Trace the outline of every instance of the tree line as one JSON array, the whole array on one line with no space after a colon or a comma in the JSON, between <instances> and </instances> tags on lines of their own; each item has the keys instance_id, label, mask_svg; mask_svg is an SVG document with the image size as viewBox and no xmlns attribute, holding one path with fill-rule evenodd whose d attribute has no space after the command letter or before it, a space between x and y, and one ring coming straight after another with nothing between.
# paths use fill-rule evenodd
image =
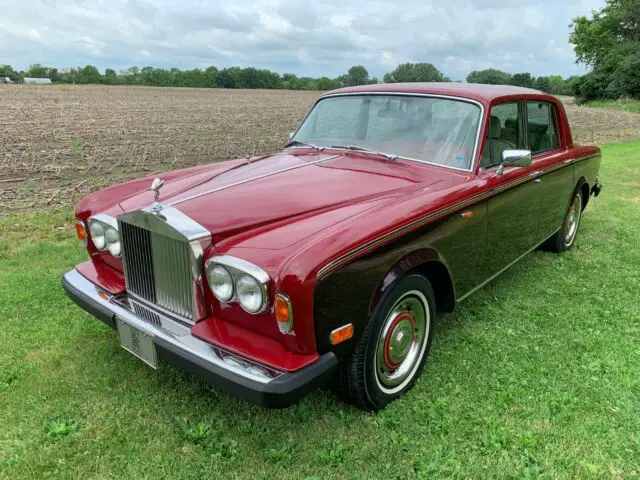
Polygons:
<instances>
[{"instance_id":1,"label":"tree line","mask_svg":"<svg viewBox=\"0 0 640 480\"><path fill-rule=\"evenodd\" d=\"M497 69L490 69L472 72L465 78L468 83L505 84L533 88L557 95L574 95L580 99L640 97L640 0L606 0L605 8L592 12L591 19L581 15L573 20L570 41L574 44L578 63L583 63L593 69L585 75L567 78L557 75L536 77L528 72L511 74ZM351 67L348 72L335 78L323 77L318 78L300 77L290 73L281 74L265 69L233 67L218 69L214 66L203 69L182 70L175 68L167 69L148 66L140 68L136 66L117 72L109 67L102 74L94 65L60 70L34 63L25 71L18 72L10 65L0 65L0 77L8 77L19 83L24 77L49 77L53 83L162 86L180 87L315 90L329 90L342 87L378 83L378 79L371 76L365 67L360 65ZM431 63L404 63L384 75L383 79L385 83L406 82L445 82L452 81Z\"/></svg>"},{"instance_id":2,"label":"tree line","mask_svg":"<svg viewBox=\"0 0 640 480\"><path fill-rule=\"evenodd\" d=\"M140 68L136 66L117 72L109 67L102 73L93 65L62 70L33 63L26 71L16 71L11 65L0 65L0 77L6 76L17 82L21 82L25 77L48 78L54 83L69 84L94 84L216 88L249 88L308 90L329 90L342 87L380 83L377 77L371 77L365 66L360 65L351 67L346 74L334 78L324 77L317 78L307 77L299 77L292 73L279 74L266 69L231 67L220 70L213 66L203 69L195 69L181 70L176 68L166 69L148 66ZM493 69L479 71L475 71L467 76L467 81L472 83L509 84L536 88L550 93L563 94L570 94L572 79L566 80L559 76L535 77L528 73L511 74ZM385 74L383 78L385 83L411 82L448 82L452 81L430 63L406 63L397 66L393 71Z\"/></svg>"}]
</instances>

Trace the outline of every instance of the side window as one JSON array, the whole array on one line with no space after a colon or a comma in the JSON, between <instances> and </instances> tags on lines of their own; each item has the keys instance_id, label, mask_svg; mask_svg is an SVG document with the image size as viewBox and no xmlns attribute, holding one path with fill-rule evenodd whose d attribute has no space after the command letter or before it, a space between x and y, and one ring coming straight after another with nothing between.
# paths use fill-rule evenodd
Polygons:
<instances>
[{"instance_id":1,"label":"side window","mask_svg":"<svg viewBox=\"0 0 640 480\"><path fill-rule=\"evenodd\" d=\"M558 132L554 105L550 103L537 101L527 101L527 115L528 119L527 128L527 135L529 147L533 154L560 148L560 142Z\"/></svg>"},{"instance_id":2,"label":"side window","mask_svg":"<svg viewBox=\"0 0 640 480\"><path fill-rule=\"evenodd\" d=\"M502 160L502 152L506 150L521 148L523 144L520 128L522 115L518 102L509 102L493 106L490 113L490 125L485 139L483 152L480 166L484 168L500 164Z\"/></svg>"}]
</instances>

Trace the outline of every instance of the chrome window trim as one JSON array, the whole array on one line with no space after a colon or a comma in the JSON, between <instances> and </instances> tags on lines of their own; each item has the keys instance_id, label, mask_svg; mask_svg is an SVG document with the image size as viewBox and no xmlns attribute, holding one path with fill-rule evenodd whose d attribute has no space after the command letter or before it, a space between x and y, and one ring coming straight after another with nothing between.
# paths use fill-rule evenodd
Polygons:
<instances>
[{"instance_id":1,"label":"chrome window trim","mask_svg":"<svg viewBox=\"0 0 640 480\"><path fill-rule=\"evenodd\" d=\"M205 265L205 272L217 265L221 265L227 269L231 275L233 283L234 291L233 295L227 302L217 299L222 303L238 303L244 311L253 315L258 315L265 312L270 303L268 292L269 284L271 280L267 272L252 263L237 257L226 255L216 255L206 260ZM252 312L245 309L239 301L237 297L236 281L244 275L248 275L256 279L261 289L264 301L261 309L256 312Z\"/></svg>"},{"instance_id":2,"label":"chrome window trim","mask_svg":"<svg viewBox=\"0 0 640 480\"><path fill-rule=\"evenodd\" d=\"M464 172L473 173L477 160L481 132L485 117L485 109L483 104L476 100L460 96L419 93L397 92L349 92L345 93L328 94L321 96L314 104L295 131L292 139L294 139L300 128L311 113L321 101L325 99L346 96L364 96L368 95L389 96L403 96L435 98L458 101L474 104L480 108L480 113L475 142L472 157L470 164L470 168L460 168L403 156L396 153L380 152L389 155L394 155L401 159L427 164Z\"/></svg>"}]
</instances>

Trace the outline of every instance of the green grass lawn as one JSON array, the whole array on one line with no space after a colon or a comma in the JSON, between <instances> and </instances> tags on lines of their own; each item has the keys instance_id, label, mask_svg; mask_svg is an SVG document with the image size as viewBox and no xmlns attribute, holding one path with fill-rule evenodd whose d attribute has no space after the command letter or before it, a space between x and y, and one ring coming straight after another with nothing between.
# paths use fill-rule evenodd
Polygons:
<instances>
[{"instance_id":1,"label":"green grass lawn","mask_svg":"<svg viewBox=\"0 0 640 480\"><path fill-rule=\"evenodd\" d=\"M269 411L217 392L196 378L164 364L155 372L120 348L115 333L68 301L59 284L62 274L87 257L73 233L69 211L0 218L0 478L197 478L295 478L631 478L640 476L640 142L605 147L601 176L606 189L588 205L575 249L561 255L537 251L457 307L457 311L438 322L427 370L411 393L379 414L364 413L338 401L329 391L316 391L299 404L283 411Z\"/></svg>"},{"instance_id":2,"label":"green grass lawn","mask_svg":"<svg viewBox=\"0 0 640 480\"><path fill-rule=\"evenodd\" d=\"M602 108L613 109L636 113L640 113L640 100L620 100L616 101L612 100L598 100L596 101L591 101L586 103L586 106L598 108Z\"/></svg>"}]
</instances>

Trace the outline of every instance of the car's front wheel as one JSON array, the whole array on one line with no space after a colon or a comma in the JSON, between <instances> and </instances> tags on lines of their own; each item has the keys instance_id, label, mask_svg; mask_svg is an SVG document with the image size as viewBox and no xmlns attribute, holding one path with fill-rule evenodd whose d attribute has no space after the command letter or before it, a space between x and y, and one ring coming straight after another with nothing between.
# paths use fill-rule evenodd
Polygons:
<instances>
[{"instance_id":1,"label":"car's front wheel","mask_svg":"<svg viewBox=\"0 0 640 480\"><path fill-rule=\"evenodd\" d=\"M344 362L341 369L339 391L350 402L361 408L369 410L379 410L411 389L421 373L428 354L431 338L432 325L435 315L435 297L430 282L420 275L413 274L399 280L378 304L351 357Z\"/></svg>"}]
</instances>

